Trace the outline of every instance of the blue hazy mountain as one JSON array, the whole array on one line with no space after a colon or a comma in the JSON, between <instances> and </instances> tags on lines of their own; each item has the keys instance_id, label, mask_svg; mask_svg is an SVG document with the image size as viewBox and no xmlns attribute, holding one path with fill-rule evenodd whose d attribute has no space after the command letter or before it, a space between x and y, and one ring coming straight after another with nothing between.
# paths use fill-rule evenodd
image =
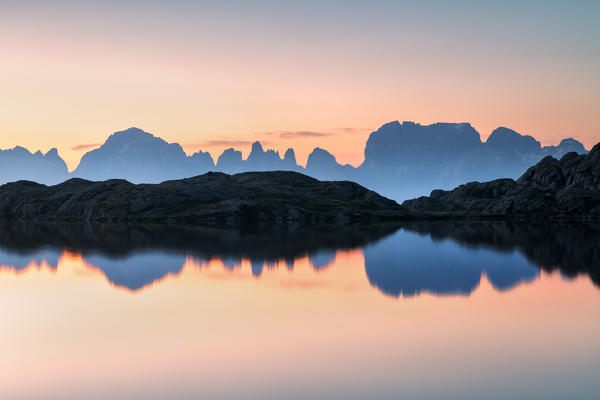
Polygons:
<instances>
[{"instance_id":1,"label":"blue hazy mountain","mask_svg":"<svg viewBox=\"0 0 600 400\"><path fill-rule=\"evenodd\" d=\"M33 153L22 147L18 146L12 149L0 150L0 183L10 182L20 180L28 180L48 184L54 184L59 183L69 178L67 166L54 147L44 155L39 151Z\"/></svg>"},{"instance_id":2,"label":"blue hazy mountain","mask_svg":"<svg viewBox=\"0 0 600 400\"><path fill-rule=\"evenodd\" d=\"M518 178L530 167L546 156L550 155L556 158L572 151L582 154L587 152L581 143L573 139L565 139L557 146L541 146L540 142L528 135L522 135L510 129L502 127L495 129L485 142L481 141L480 135L469 123L438 123L426 126L410 122L402 122L395 121L386 124L370 135L364 150L364 161L358 168L339 164L333 155L325 150L317 148L309 155L305 173L318 179L327 180L351 180L377 192L398 201L428 193L437 188L448 189L470 181L487 181L499 178Z\"/></svg>"},{"instance_id":3,"label":"blue hazy mountain","mask_svg":"<svg viewBox=\"0 0 600 400\"><path fill-rule=\"evenodd\" d=\"M188 157L179 144L175 143L169 143L138 128L132 128L112 134L99 148L86 153L82 158L78 166L73 172L72 176L92 180L105 180L115 178L120 178L136 183L153 183L190 176L198 175L214 169L214 163L210 154L200 152Z\"/></svg>"},{"instance_id":4,"label":"blue hazy mountain","mask_svg":"<svg viewBox=\"0 0 600 400\"><path fill-rule=\"evenodd\" d=\"M358 175L355 168L350 165L340 165L332 154L327 151L317 147L311 153L308 158L304 173L321 180L345 180L358 181Z\"/></svg>"},{"instance_id":5,"label":"blue hazy mountain","mask_svg":"<svg viewBox=\"0 0 600 400\"><path fill-rule=\"evenodd\" d=\"M486 181L502 178L517 178L529 168L547 155L555 157L570 151L575 151L581 154L586 152L582 144L573 139L565 139L557 146L542 147L538 141L530 136L520 134L510 129L502 127L495 129L485 142L481 141L479 133L468 123L438 123L425 126L411 122L400 123L396 121L384 125L370 135L365 148L365 160L357 169L357 182L381 194L398 200L416 197L435 189L449 189L464 183L474 181Z\"/></svg>"},{"instance_id":6,"label":"blue hazy mountain","mask_svg":"<svg viewBox=\"0 0 600 400\"><path fill-rule=\"evenodd\" d=\"M246 171L257 171L288 170L296 170L298 167L295 159L295 155L292 149L288 149L286 153L288 158L286 160L282 159L277 151L269 149L265 151L259 141L253 143L250 154L243 164L243 169Z\"/></svg>"},{"instance_id":7,"label":"blue hazy mountain","mask_svg":"<svg viewBox=\"0 0 600 400\"><path fill-rule=\"evenodd\" d=\"M574 152L580 154L585 154L588 152L581 143L576 140L571 138L567 138L562 140L558 146L546 146L542 148L542 152L544 153L544 157L549 155L557 159L562 158L566 154L570 152Z\"/></svg>"},{"instance_id":8,"label":"blue hazy mountain","mask_svg":"<svg viewBox=\"0 0 600 400\"><path fill-rule=\"evenodd\" d=\"M236 150L232 148L228 148L219 157L217 161L216 170L230 174L242 172L242 164L243 160L241 151Z\"/></svg>"},{"instance_id":9,"label":"blue hazy mountain","mask_svg":"<svg viewBox=\"0 0 600 400\"><path fill-rule=\"evenodd\" d=\"M215 162L210 153L201 151L188 156L179 144L171 143L137 128L132 128L112 134L100 147L86 153L75 170L69 174L66 165L54 149L45 154L38 152L33 154L21 147L0 151L0 183L24 179L46 184L55 184L71 177L78 177L90 180L125 179L135 183L154 183L199 175L213 170L232 174L240 172L286 170L300 172L322 180L351 180L397 201L429 194L434 189L449 189L469 181L487 181L499 178L516 178L548 154L558 159L568 152L587 153L582 144L574 139L563 139L558 146L543 146L534 138L504 127L495 129L485 142L481 141L480 135L469 123L438 123L430 125L396 121L385 124L369 135L364 151L364 162L358 167L340 164L332 153L317 146L309 156L306 167L298 165L293 148L288 148L283 157L277 151L263 148L260 142L255 142L248 157L244 159L241 151L231 148L224 151Z\"/></svg>"},{"instance_id":10,"label":"blue hazy mountain","mask_svg":"<svg viewBox=\"0 0 600 400\"><path fill-rule=\"evenodd\" d=\"M293 149L289 148L282 159L278 152L272 149L264 150L260 142L256 141L252 145L251 151L246 160L243 159L241 151L236 150L232 148L226 149L219 157L216 164L215 170L221 172L232 174L236 173L254 171L272 171L281 170L303 172L304 168L298 166Z\"/></svg>"}]
</instances>

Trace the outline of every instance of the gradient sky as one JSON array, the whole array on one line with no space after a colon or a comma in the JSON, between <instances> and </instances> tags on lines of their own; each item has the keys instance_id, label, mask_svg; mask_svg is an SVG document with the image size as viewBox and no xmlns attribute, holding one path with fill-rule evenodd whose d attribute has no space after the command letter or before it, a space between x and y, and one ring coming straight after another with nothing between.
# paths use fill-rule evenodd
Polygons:
<instances>
[{"instance_id":1,"label":"gradient sky","mask_svg":"<svg viewBox=\"0 0 600 400\"><path fill-rule=\"evenodd\" d=\"M414 1L313 1L293 2L271 1L115 1L41 2L0 0L0 149L23 145L31 150L57 148L72 170L83 153L115 131L137 126L171 142L180 142L188 153L201 149L210 151L215 159L224 148L234 146L248 153L251 141L258 139L281 152L293 145L301 164L315 145L331 150L341 162L360 164L367 135L386 121L409 120L420 122L471 122L485 139L494 128L503 125L534 136L546 144L555 144L563 137L576 137L589 148L600 139L600 1Z\"/></svg>"}]
</instances>

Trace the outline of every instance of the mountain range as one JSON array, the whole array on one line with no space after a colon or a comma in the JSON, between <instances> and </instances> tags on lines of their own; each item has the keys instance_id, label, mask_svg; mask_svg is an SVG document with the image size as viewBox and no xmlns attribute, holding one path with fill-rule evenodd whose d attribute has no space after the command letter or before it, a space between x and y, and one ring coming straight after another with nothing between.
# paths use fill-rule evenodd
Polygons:
<instances>
[{"instance_id":1,"label":"mountain range","mask_svg":"<svg viewBox=\"0 0 600 400\"><path fill-rule=\"evenodd\" d=\"M311 152L305 167L298 165L293 148L289 148L282 157L277 151L263 148L259 141L255 142L248 157L243 159L241 151L231 148L224 151L215 161L210 153L200 151L188 156L179 144L167 142L136 127L114 133L99 147L84 154L75 170L70 172L54 148L44 155L40 152L32 153L21 147L0 151L0 184L20 180L29 180L45 184L55 184L74 177L96 181L116 178L125 179L133 183L158 183L168 180L190 177L213 171L231 174L253 171L272 171L279 170L300 172L321 180L347 180L356 182L383 195L399 201L428 194L434 189L450 189L465 182L494 180L500 178L517 178L531 166L547 156L559 159L568 152L587 154L585 147L575 139L563 139L558 146L543 146L534 138L503 127L496 128L484 143L478 132L468 123L438 123L430 125L396 121L385 124L370 134L365 146L363 163L357 167L339 164L334 155L318 147Z\"/></svg>"}]
</instances>

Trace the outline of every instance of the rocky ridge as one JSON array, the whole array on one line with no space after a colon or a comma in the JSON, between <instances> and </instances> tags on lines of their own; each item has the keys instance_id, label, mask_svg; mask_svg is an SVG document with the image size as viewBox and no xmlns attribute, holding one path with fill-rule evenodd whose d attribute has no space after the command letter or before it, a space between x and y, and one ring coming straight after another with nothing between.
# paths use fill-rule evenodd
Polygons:
<instances>
[{"instance_id":1,"label":"rocky ridge","mask_svg":"<svg viewBox=\"0 0 600 400\"><path fill-rule=\"evenodd\" d=\"M352 182L322 182L299 173L278 171L235 174L209 173L187 179L166 181L159 184L133 184L124 180L111 180L96 182L75 178L54 186L47 186L27 181L21 181L0 186L0 219L12 221L87 221L121 223L181 223L238 228L249 226L267 227L280 226L295 228L312 225L332 223L342 225L360 222L369 223L375 221L397 217L404 213L403 208L395 202Z\"/></svg>"},{"instance_id":2,"label":"rocky ridge","mask_svg":"<svg viewBox=\"0 0 600 400\"><path fill-rule=\"evenodd\" d=\"M517 180L501 179L483 183L472 182L459 186L451 191L437 190L432 191L430 196L405 201L403 205L412 213L417 214L508 217L512 216L526 217L600 218L600 142L586 155L579 155L573 152L568 153L558 160L549 155L530 168Z\"/></svg>"}]
</instances>

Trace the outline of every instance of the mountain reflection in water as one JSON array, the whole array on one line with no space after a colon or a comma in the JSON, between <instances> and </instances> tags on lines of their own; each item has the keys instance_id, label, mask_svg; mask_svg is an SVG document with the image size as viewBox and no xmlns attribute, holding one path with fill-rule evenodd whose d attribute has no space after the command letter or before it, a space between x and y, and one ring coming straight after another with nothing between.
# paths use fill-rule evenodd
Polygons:
<instances>
[{"instance_id":1,"label":"mountain reflection in water","mask_svg":"<svg viewBox=\"0 0 600 400\"><path fill-rule=\"evenodd\" d=\"M306 256L316 272L334 265L338 250L363 249L364 267L369 283L388 296L412 296L425 292L441 295L459 294L469 295L479 284L484 273L495 289L502 291L537 278L541 269L551 271L557 269L567 278L586 273L596 285L600 286L600 229L593 225L568 223L560 224L530 224L502 222L432 221L404 223L400 226L375 226L367 228L323 228L310 231L290 233L275 232L262 234L181 227L76 225L4 225L0 227L0 270L25 271L28 267L46 265L55 270L64 251L81 255L83 260L89 267L100 270L114 286L138 291L169 276L180 274L189 261L199 268L214 260L220 260L225 269L234 270L245 260L250 261L252 276L260 277L265 269L283 268L292 271L297 260Z\"/></svg>"}]
</instances>

